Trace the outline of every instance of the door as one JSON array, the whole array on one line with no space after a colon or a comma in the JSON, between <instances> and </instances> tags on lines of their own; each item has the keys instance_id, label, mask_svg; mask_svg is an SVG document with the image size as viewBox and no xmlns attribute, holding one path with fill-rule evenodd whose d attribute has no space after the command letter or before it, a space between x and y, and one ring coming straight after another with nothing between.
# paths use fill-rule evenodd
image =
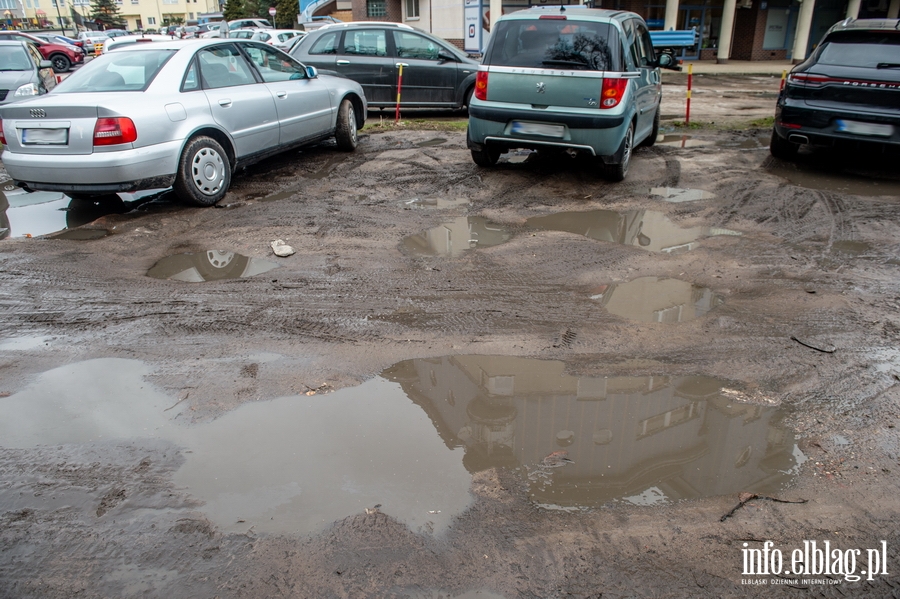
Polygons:
<instances>
[{"instance_id":1,"label":"door","mask_svg":"<svg viewBox=\"0 0 900 599\"><path fill-rule=\"evenodd\" d=\"M193 68L199 67L200 81L215 121L231 134L235 142L237 157L241 158L276 146L279 142L279 126L275 102L267 87L256 80L251 67L232 43L199 50Z\"/></svg>"},{"instance_id":2,"label":"door","mask_svg":"<svg viewBox=\"0 0 900 599\"><path fill-rule=\"evenodd\" d=\"M391 32L394 46L395 65L403 64L403 77L401 87L401 104L430 105L454 105L456 100L456 91L458 80L458 62L449 58L453 55L434 41L414 32L396 30Z\"/></svg>"},{"instance_id":3,"label":"door","mask_svg":"<svg viewBox=\"0 0 900 599\"><path fill-rule=\"evenodd\" d=\"M645 138L652 130L662 91L659 69L655 65L656 58L649 32L644 24L638 20L633 20L635 37L634 42L634 52L640 77L636 82L637 86L636 100L638 116L638 123L635 138L636 143Z\"/></svg>"},{"instance_id":4,"label":"door","mask_svg":"<svg viewBox=\"0 0 900 599\"><path fill-rule=\"evenodd\" d=\"M346 31L335 62L335 70L341 75L358 82L362 87L370 105L389 105L395 103L395 97L397 70L394 59L388 52L386 30L378 28Z\"/></svg>"},{"instance_id":5,"label":"door","mask_svg":"<svg viewBox=\"0 0 900 599\"><path fill-rule=\"evenodd\" d=\"M279 125L279 144L284 145L330 133L334 122L332 106L329 90L320 79L309 79L303 66L280 51L261 43L242 45L250 60L260 73L266 87L274 98Z\"/></svg>"}]
</instances>

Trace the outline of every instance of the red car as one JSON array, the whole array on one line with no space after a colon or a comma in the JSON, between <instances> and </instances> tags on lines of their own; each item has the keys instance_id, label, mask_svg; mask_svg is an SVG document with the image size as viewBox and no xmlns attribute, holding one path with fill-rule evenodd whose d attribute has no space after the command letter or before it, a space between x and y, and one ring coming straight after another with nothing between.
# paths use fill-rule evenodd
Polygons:
<instances>
[{"instance_id":1,"label":"red car","mask_svg":"<svg viewBox=\"0 0 900 599\"><path fill-rule=\"evenodd\" d=\"M70 71L73 65L83 63L84 59L84 54L74 49L61 44L47 42L27 33L15 31L0 31L0 39L18 39L22 41L28 41L36 45L40 53L44 59L51 61L53 69L56 73L60 73Z\"/></svg>"}]
</instances>

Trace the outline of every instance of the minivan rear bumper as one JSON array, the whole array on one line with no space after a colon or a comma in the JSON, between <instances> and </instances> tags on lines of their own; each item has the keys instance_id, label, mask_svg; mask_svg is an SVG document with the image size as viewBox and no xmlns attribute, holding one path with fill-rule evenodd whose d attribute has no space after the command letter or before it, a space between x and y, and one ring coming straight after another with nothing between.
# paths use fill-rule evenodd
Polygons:
<instances>
[{"instance_id":1,"label":"minivan rear bumper","mask_svg":"<svg viewBox=\"0 0 900 599\"><path fill-rule=\"evenodd\" d=\"M500 108L473 102L469 109L469 146L488 145L505 149L550 147L571 148L598 156L612 156L618 151L630 120L625 114L600 115L554 112L550 109L538 111L534 109ZM561 137L551 137L515 134L511 131L513 121L565 126L565 131Z\"/></svg>"}]
</instances>

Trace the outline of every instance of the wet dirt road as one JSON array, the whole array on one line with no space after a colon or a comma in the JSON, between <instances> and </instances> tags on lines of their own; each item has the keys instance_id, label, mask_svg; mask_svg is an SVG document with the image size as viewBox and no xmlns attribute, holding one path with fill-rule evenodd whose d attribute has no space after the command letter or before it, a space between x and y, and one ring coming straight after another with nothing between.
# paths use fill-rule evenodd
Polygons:
<instances>
[{"instance_id":1,"label":"wet dirt road","mask_svg":"<svg viewBox=\"0 0 900 599\"><path fill-rule=\"evenodd\" d=\"M898 243L900 182L884 159L802 155L798 166L769 158L765 131L698 131L638 151L626 182L608 185L589 164L524 153L506 155L492 171L473 165L460 132L400 131L364 136L358 152L344 156L327 145L280 157L236 176L233 189L217 209L183 208L166 195L134 197L108 209L78 206L32 218L10 190L9 237L0 244L0 303L4 324L0 353L0 597L336 597L491 598L586 597L897 596L898 442ZM852 570L844 552L827 575L788 575L792 552L811 542L861 554ZM781 576L745 574L746 557L768 540L785 555ZM297 251L286 259L274 256L269 243L280 238ZM858 575L883 555L875 575Z\"/></svg>"}]
</instances>

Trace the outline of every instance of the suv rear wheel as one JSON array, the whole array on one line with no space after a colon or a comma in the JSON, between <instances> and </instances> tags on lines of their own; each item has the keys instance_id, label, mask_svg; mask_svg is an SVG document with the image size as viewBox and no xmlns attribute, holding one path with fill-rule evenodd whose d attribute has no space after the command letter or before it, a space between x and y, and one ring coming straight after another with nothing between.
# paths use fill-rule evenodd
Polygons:
<instances>
[{"instance_id":1,"label":"suv rear wheel","mask_svg":"<svg viewBox=\"0 0 900 599\"><path fill-rule=\"evenodd\" d=\"M770 151L771 155L779 159L789 161L795 158L799 149L799 145L791 142L779 136L777 132L773 130L770 142Z\"/></svg>"}]
</instances>

